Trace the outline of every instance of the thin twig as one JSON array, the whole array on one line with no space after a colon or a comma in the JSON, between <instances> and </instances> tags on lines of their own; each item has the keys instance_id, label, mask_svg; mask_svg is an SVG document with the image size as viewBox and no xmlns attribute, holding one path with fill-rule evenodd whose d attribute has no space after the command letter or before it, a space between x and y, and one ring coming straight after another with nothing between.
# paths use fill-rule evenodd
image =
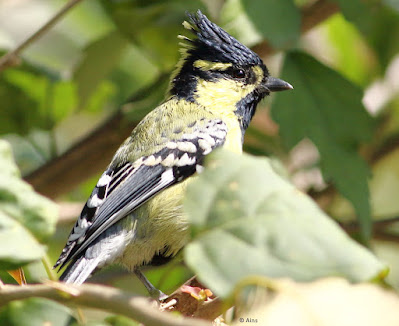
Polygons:
<instances>
[{"instance_id":1,"label":"thin twig","mask_svg":"<svg viewBox=\"0 0 399 326\"><path fill-rule=\"evenodd\" d=\"M307 32L320 23L324 21L340 10L338 4L332 1L324 0L319 0L310 5L303 8L302 11L302 17L301 30L303 34Z\"/></svg>"},{"instance_id":2,"label":"thin twig","mask_svg":"<svg viewBox=\"0 0 399 326\"><path fill-rule=\"evenodd\" d=\"M52 267L52 263L51 265L50 260L47 253L46 253L42 259L42 263L45 269L47 275L49 279L53 281L57 281L58 279L58 278Z\"/></svg>"},{"instance_id":3,"label":"thin twig","mask_svg":"<svg viewBox=\"0 0 399 326\"><path fill-rule=\"evenodd\" d=\"M148 298L131 295L126 292L111 287L89 284L84 284L79 286L73 285L68 285L56 282L50 282L47 284L19 286L7 285L3 286L0 290L0 307L12 301L36 297L46 298L52 300L65 304L72 304L111 312L115 314L120 314L140 322L148 326L184 326L188 325L197 326L211 326L208 322L192 318L177 317L166 312L162 312L157 309Z\"/></svg>"},{"instance_id":4,"label":"thin twig","mask_svg":"<svg viewBox=\"0 0 399 326\"><path fill-rule=\"evenodd\" d=\"M399 216L395 216L391 217L374 219L372 222L373 234L377 232L385 232L384 230L388 227L389 227L393 224L399 222ZM360 226L358 221L354 220L355 221L340 223L340 224L343 229L350 233L356 232L360 230Z\"/></svg>"},{"instance_id":5,"label":"thin twig","mask_svg":"<svg viewBox=\"0 0 399 326\"><path fill-rule=\"evenodd\" d=\"M373 238L379 240L392 242L399 243L399 235L393 233L388 231L378 230L377 232L373 232Z\"/></svg>"},{"instance_id":6,"label":"thin twig","mask_svg":"<svg viewBox=\"0 0 399 326\"><path fill-rule=\"evenodd\" d=\"M82 0L71 0L62 8L45 24L40 28L33 34L20 44L13 50L7 53L2 57L0 59L0 72L4 70L9 67L17 65L20 62L19 57L20 53L33 43L40 38L58 22L65 14Z\"/></svg>"}]
</instances>

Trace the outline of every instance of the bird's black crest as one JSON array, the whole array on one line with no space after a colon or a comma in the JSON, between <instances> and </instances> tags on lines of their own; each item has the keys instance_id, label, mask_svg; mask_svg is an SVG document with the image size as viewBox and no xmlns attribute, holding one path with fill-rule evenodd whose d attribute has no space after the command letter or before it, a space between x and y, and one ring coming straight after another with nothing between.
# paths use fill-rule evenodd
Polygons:
<instances>
[{"instance_id":1,"label":"bird's black crest","mask_svg":"<svg viewBox=\"0 0 399 326\"><path fill-rule=\"evenodd\" d=\"M251 65L257 65L262 64L261 59L252 51L226 32L220 27L213 23L199 10L194 14L186 13L189 18L189 22L185 22L184 26L196 35L196 39L183 38L191 43L188 53L205 60L216 62L230 62L236 65L242 66Z\"/></svg>"}]
</instances>

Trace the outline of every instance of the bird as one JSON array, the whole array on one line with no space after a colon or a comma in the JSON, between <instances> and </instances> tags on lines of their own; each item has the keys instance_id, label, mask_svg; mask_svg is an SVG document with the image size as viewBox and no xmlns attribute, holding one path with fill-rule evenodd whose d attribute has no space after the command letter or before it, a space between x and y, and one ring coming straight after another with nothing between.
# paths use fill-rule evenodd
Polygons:
<instances>
[{"instance_id":1,"label":"bird","mask_svg":"<svg viewBox=\"0 0 399 326\"><path fill-rule=\"evenodd\" d=\"M238 153L242 153L245 133L260 101L272 92L294 89L290 84L280 79L270 76L268 69L259 56L206 17L199 9L196 13L187 13L188 20L183 22L183 26L191 33L190 37L180 35L180 58L171 76L169 85L164 101L141 120L116 152L109 165L99 179L69 235L67 242L54 267L60 270L67 265L59 281L75 284L83 284L95 271L112 264L118 264L137 275L153 298L163 299L167 296L151 284L141 270L143 266L164 264L176 255L189 240L189 224L182 205L187 185L198 177L204 168L204 159L218 147Z\"/></svg>"}]
</instances>

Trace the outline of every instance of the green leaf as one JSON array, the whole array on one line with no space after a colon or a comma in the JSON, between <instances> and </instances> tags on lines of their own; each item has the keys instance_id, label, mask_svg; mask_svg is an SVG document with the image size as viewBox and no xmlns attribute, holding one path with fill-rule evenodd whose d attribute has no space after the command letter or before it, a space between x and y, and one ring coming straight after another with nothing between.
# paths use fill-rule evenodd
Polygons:
<instances>
[{"instance_id":1,"label":"green leaf","mask_svg":"<svg viewBox=\"0 0 399 326\"><path fill-rule=\"evenodd\" d=\"M0 325L15 326L68 326L73 319L70 309L59 304L46 299L38 298L32 298L24 300L12 302L0 309Z\"/></svg>"},{"instance_id":2,"label":"green leaf","mask_svg":"<svg viewBox=\"0 0 399 326\"><path fill-rule=\"evenodd\" d=\"M380 63L384 71L390 63L393 58L399 53L399 12L387 7L381 6L378 11L375 12L372 22L372 30L368 33L365 36L369 43L376 52Z\"/></svg>"},{"instance_id":3,"label":"green leaf","mask_svg":"<svg viewBox=\"0 0 399 326\"><path fill-rule=\"evenodd\" d=\"M300 52L292 52L287 55L282 72L282 78L294 85L294 90L283 94L276 94L272 106L272 115L275 121L280 124L280 133L287 146L291 148L304 138L309 138L317 147L321 155L321 170L326 181L332 181L340 192L351 202L357 213L362 229L363 241L369 239L371 231L371 223L368 185L369 169L358 153L358 147L362 143L370 140L373 130L373 121L362 105L362 91L356 86L331 69L325 66L308 55Z\"/></svg>"},{"instance_id":4,"label":"green leaf","mask_svg":"<svg viewBox=\"0 0 399 326\"><path fill-rule=\"evenodd\" d=\"M74 79L77 85L77 88L80 108L81 107L85 106L92 95L96 90L101 81L118 65L123 54L128 47L128 40L117 31L113 31L100 39L90 44L85 50L82 58L74 73Z\"/></svg>"},{"instance_id":5,"label":"green leaf","mask_svg":"<svg viewBox=\"0 0 399 326\"><path fill-rule=\"evenodd\" d=\"M58 213L56 205L49 200L34 192L31 186L20 179L19 172L12 159L11 149L5 141L0 140L0 243L8 245L0 245L0 268L16 268L27 263L41 258L44 253L44 248L39 242L45 242L54 231Z\"/></svg>"},{"instance_id":6,"label":"green leaf","mask_svg":"<svg viewBox=\"0 0 399 326\"><path fill-rule=\"evenodd\" d=\"M46 89L48 85L48 81L46 77L42 75L35 74L30 72L16 69L13 69L6 72L5 77L8 81L17 86L25 92L31 99L40 104L42 108L46 94Z\"/></svg>"},{"instance_id":7,"label":"green leaf","mask_svg":"<svg viewBox=\"0 0 399 326\"><path fill-rule=\"evenodd\" d=\"M65 118L76 109L77 105L77 97L76 86L74 82L68 81L60 81L53 84L52 95L52 112L53 120L58 122Z\"/></svg>"},{"instance_id":8,"label":"green leaf","mask_svg":"<svg viewBox=\"0 0 399 326\"><path fill-rule=\"evenodd\" d=\"M5 270L12 270L31 262L42 258L45 252L44 247L39 244L29 231L25 229L22 225L12 218L2 212L0 207L0 243L3 243L0 247L0 269ZM2 191L0 188L0 202L4 200Z\"/></svg>"},{"instance_id":9,"label":"green leaf","mask_svg":"<svg viewBox=\"0 0 399 326\"><path fill-rule=\"evenodd\" d=\"M276 48L286 48L292 46L299 39L300 33L300 22L301 18L299 10L292 0L242 0L245 11L252 22L261 34Z\"/></svg>"},{"instance_id":10,"label":"green leaf","mask_svg":"<svg viewBox=\"0 0 399 326\"><path fill-rule=\"evenodd\" d=\"M184 15L185 11L193 12L204 7L201 1L171 0L166 2L162 0L144 1L135 0L137 1L102 1L103 6L114 21L119 30L136 44L145 53L147 57L159 67L165 71L169 70L176 64L178 57L178 35L184 33L184 29L181 25L184 19L188 19Z\"/></svg>"},{"instance_id":11,"label":"green leaf","mask_svg":"<svg viewBox=\"0 0 399 326\"><path fill-rule=\"evenodd\" d=\"M386 0L382 1L374 0L333 0L340 6L342 13L347 20L355 25L376 51L379 56L380 62L384 71L392 58L396 55L399 49L398 41L399 33L399 24L398 5L396 0Z\"/></svg>"},{"instance_id":12,"label":"green leaf","mask_svg":"<svg viewBox=\"0 0 399 326\"><path fill-rule=\"evenodd\" d=\"M1 98L0 107L1 114L0 125L0 134L16 132L23 134L28 132L31 127L31 123L32 111L26 111L27 106L31 108L35 106L35 102L20 89L4 79L4 71L3 74L0 78L0 100Z\"/></svg>"},{"instance_id":13,"label":"green leaf","mask_svg":"<svg viewBox=\"0 0 399 326\"><path fill-rule=\"evenodd\" d=\"M308 281L327 276L341 276L356 282L369 280L386 273L385 267L366 249L354 241L307 196L296 189L274 171L267 159L218 151L207 162L205 171L188 188L184 207L192 227L193 241L186 246L184 253L186 263L197 274L201 281L222 297L230 295L237 283L247 277L257 275L269 277L290 277L297 281Z\"/></svg>"},{"instance_id":14,"label":"green leaf","mask_svg":"<svg viewBox=\"0 0 399 326\"><path fill-rule=\"evenodd\" d=\"M341 11L347 20L354 23L358 28L366 34L370 31L372 22L373 15L372 8L374 3L375 5L375 0L353 0L349 1L345 0L332 0L339 5Z\"/></svg>"},{"instance_id":15,"label":"green leaf","mask_svg":"<svg viewBox=\"0 0 399 326\"><path fill-rule=\"evenodd\" d=\"M336 14L325 23L328 33L328 37L335 52L334 57L334 68L340 73L350 80L363 87L367 87L375 78L377 65L377 61L375 59L375 54L371 48L367 45L362 35L354 25L350 23L341 15Z\"/></svg>"},{"instance_id":16,"label":"green leaf","mask_svg":"<svg viewBox=\"0 0 399 326\"><path fill-rule=\"evenodd\" d=\"M58 76L53 75L40 71L30 72L34 68L28 67L14 69L9 69L4 72L0 79L0 98L4 100L0 107L5 116L0 123L0 133L7 133L5 132L14 133L25 134L34 129L40 128L48 130L52 128L56 122L58 122L67 116L75 109L77 104L76 91L74 83L67 81L59 80ZM11 98L10 102L7 98Z\"/></svg>"},{"instance_id":17,"label":"green leaf","mask_svg":"<svg viewBox=\"0 0 399 326\"><path fill-rule=\"evenodd\" d=\"M43 115L44 111L44 103L48 82L47 77L20 69L8 69L1 74L0 79L0 97L2 100L0 106L0 110L2 113L2 117L0 120L0 133L17 132L21 134L27 134L33 127L42 128L47 127L46 120Z\"/></svg>"}]
</instances>

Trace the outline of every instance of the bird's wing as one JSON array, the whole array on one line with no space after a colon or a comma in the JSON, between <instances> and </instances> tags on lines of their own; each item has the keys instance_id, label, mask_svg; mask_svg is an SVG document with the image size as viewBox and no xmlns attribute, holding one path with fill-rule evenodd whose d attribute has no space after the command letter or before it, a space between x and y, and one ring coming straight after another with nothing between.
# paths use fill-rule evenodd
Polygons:
<instances>
[{"instance_id":1,"label":"bird's wing","mask_svg":"<svg viewBox=\"0 0 399 326\"><path fill-rule=\"evenodd\" d=\"M103 232L118 221L125 217L162 190L184 180L202 168L203 158L214 149L221 146L225 141L227 133L227 125L220 119L209 119L197 124L186 133L182 133L180 138L165 143L161 149L150 155L143 156L133 162L128 162L115 168L111 166L103 173L86 204L69 237L67 243L54 267L60 266L61 268L70 261L76 258L82 252Z\"/></svg>"}]
</instances>

